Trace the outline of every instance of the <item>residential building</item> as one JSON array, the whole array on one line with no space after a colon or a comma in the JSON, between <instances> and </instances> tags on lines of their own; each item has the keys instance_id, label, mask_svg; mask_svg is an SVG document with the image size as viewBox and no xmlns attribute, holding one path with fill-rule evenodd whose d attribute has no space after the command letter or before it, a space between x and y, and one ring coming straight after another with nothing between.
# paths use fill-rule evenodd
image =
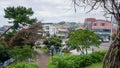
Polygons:
<instances>
[{"instance_id":1,"label":"residential building","mask_svg":"<svg viewBox=\"0 0 120 68\"><path fill-rule=\"evenodd\" d=\"M59 26L56 27L57 31L56 32L56 36L62 39L66 39L68 37L68 33L69 33L67 28L65 28L59 25Z\"/></svg>"},{"instance_id":2,"label":"residential building","mask_svg":"<svg viewBox=\"0 0 120 68\"><path fill-rule=\"evenodd\" d=\"M69 29L71 29L75 30L75 28L77 28L76 22L66 22L66 27L67 25Z\"/></svg>"},{"instance_id":3,"label":"residential building","mask_svg":"<svg viewBox=\"0 0 120 68\"><path fill-rule=\"evenodd\" d=\"M92 30L92 23L96 21L96 19L94 18L86 18L84 22L84 27L89 30Z\"/></svg>"},{"instance_id":4,"label":"residential building","mask_svg":"<svg viewBox=\"0 0 120 68\"><path fill-rule=\"evenodd\" d=\"M76 25L78 26L74 29L76 30L81 29L85 29L84 24L82 23L77 23Z\"/></svg>"},{"instance_id":5,"label":"residential building","mask_svg":"<svg viewBox=\"0 0 120 68\"><path fill-rule=\"evenodd\" d=\"M56 33L56 29L55 24L51 23L42 23L44 32L44 36L54 36Z\"/></svg>"},{"instance_id":6,"label":"residential building","mask_svg":"<svg viewBox=\"0 0 120 68\"><path fill-rule=\"evenodd\" d=\"M111 21L101 20L97 20L94 18L86 18L84 24L84 25L86 28L87 29L93 31L94 31L94 33L98 35L100 37L101 41L109 41L112 35L112 34L117 32L117 28L115 27L113 27L113 23L109 22Z\"/></svg>"},{"instance_id":7,"label":"residential building","mask_svg":"<svg viewBox=\"0 0 120 68\"><path fill-rule=\"evenodd\" d=\"M83 28L80 23L73 22L69 22L61 21L61 22L54 24L56 23L42 23L44 32L44 36L56 36L63 39L68 38L68 33L69 35L70 30L83 29Z\"/></svg>"},{"instance_id":8,"label":"residential building","mask_svg":"<svg viewBox=\"0 0 120 68\"><path fill-rule=\"evenodd\" d=\"M93 32L94 31L99 37L100 35L100 39L103 41L109 41L110 40L111 32L111 28L112 28L111 24L112 26L111 22L103 20L96 20L94 23L93 21L91 25L93 25L91 27Z\"/></svg>"},{"instance_id":9,"label":"residential building","mask_svg":"<svg viewBox=\"0 0 120 68\"><path fill-rule=\"evenodd\" d=\"M64 27L64 28L76 30L74 29L77 28L77 25L79 27L77 23L75 22L67 22L63 21L61 22L60 22L56 25L60 25Z\"/></svg>"},{"instance_id":10,"label":"residential building","mask_svg":"<svg viewBox=\"0 0 120 68\"><path fill-rule=\"evenodd\" d=\"M57 23L56 26L56 36L59 38L64 39L68 37L68 28L67 30L68 26L66 26L66 22L64 21Z\"/></svg>"}]
</instances>

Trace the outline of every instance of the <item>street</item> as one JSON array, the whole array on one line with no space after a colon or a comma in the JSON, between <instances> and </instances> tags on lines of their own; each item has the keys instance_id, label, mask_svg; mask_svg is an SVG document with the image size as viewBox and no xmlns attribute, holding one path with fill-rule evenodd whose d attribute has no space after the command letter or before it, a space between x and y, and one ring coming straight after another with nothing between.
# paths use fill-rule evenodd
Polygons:
<instances>
[{"instance_id":1,"label":"street","mask_svg":"<svg viewBox=\"0 0 120 68\"><path fill-rule=\"evenodd\" d=\"M101 43L101 44L98 49L98 47L93 47L95 51L102 50L108 50L110 45L110 42L104 42L106 43Z\"/></svg>"},{"instance_id":2,"label":"street","mask_svg":"<svg viewBox=\"0 0 120 68\"><path fill-rule=\"evenodd\" d=\"M106 42L104 43L100 43L102 44L98 47L92 46L90 47L91 49L88 49L88 53L92 53L92 47L94 50L94 51L107 50L109 49L110 43L111 42ZM80 55L81 53L81 52L76 50L76 49L69 51L74 55Z\"/></svg>"}]
</instances>

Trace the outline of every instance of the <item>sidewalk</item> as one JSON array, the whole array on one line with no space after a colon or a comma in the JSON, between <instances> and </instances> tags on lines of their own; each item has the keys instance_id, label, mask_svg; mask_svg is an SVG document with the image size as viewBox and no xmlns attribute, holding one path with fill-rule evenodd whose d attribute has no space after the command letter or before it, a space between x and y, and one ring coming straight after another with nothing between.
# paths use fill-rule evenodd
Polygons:
<instances>
[{"instance_id":1,"label":"sidewalk","mask_svg":"<svg viewBox=\"0 0 120 68\"><path fill-rule=\"evenodd\" d=\"M46 68L46 66L48 62L48 55L45 54L45 53L38 49L35 49L35 51L39 54L40 58L39 68Z\"/></svg>"}]
</instances>

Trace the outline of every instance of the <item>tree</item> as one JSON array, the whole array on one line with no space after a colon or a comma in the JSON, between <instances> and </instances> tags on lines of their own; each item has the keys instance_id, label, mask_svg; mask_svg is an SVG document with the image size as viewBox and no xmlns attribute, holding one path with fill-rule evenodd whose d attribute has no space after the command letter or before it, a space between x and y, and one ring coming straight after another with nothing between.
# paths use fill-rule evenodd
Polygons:
<instances>
[{"instance_id":1,"label":"tree","mask_svg":"<svg viewBox=\"0 0 120 68\"><path fill-rule=\"evenodd\" d=\"M10 46L13 46L11 47L16 46L21 46L21 47L25 45L26 44L33 46L36 41L40 39L44 39L43 38L42 34L43 36L43 31L41 22L37 22L39 23L36 23L30 26L26 29L23 29L19 31L16 35L11 38L10 42Z\"/></svg>"},{"instance_id":2,"label":"tree","mask_svg":"<svg viewBox=\"0 0 120 68\"><path fill-rule=\"evenodd\" d=\"M49 50L52 45L58 47L60 47L62 42L62 40L56 37L49 37L51 38L46 38L43 42L43 44L47 45L47 47Z\"/></svg>"},{"instance_id":3,"label":"tree","mask_svg":"<svg viewBox=\"0 0 120 68\"><path fill-rule=\"evenodd\" d=\"M103 68L119 68L120 67L119 63L120 65L120 0L72 0L74 4L74 8L76 5L79 6L84 5L86 7L91 7L90 11L91 11L100 7L102 7L105 12L109 14L113 15L116 20L118 25L118 29L116 37L113 42L112 42L110 47L108 51L105 56L103 63Z\"/></svg>"},{"instance_id":4,"label":"tree","mask_svg":"<svg viewBox=\"0 0 120 68\"><path fill-rule=\"evenodd\" d=\"M31 8L27 8L22 6L17 6L19 7L6 7L8 8L4 9L5 13L5 16L4 17L9 19L10 20L14 20L8 23L12 23L14 25L12 26L5 31L0 37L0 38L4 35L5 35L8 30L13 29L15 31L20 29L22 25L23 26L28 24L32 24L36 22L36 19L34 18L30 18L30 16L32 16L34 12L33 12Z\"/></svg>"},{"instance_id":5,"label":"tree","mask_svg":"<svg viewBox=\"0 0 120 68\"><path fill-rule=\"evenodd\" d=\"M29 47L31 46L26 45L22 47L22 48L17 46L10 50L9 53L11 56L11 57L15 59L16 62L17 60L17 62L25 60L29 58L32 58L32 54L34 54L34 51Z\"/></svg>"},{"instance_id":6,"label":"tree","mask_svg":"<svg viewBox=\"0 0 120 68\"><path fill-rule=\"evenodd\" d=\"M76 47L78 51L79 49L83 55L85 50L87 55L87 48L90 48L90 46L99 46L100 43L99 38L97 35L92 32L88 30L84 30L80 29L81 30L76 30L75 32L71 32L70 35L70 37L67 43L68 45L75 49Z\"/></svg>"}]
</instances>

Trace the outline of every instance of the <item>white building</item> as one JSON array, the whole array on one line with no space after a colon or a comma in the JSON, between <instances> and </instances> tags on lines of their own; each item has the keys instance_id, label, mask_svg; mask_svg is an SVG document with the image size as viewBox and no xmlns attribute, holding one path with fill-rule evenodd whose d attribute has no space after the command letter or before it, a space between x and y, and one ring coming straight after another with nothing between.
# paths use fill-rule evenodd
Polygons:
<instances>
[{"instance_id":1,"label":"white building","mask_svg":"<svg viewBox=\"0 0 120 68\"><path fill-rule=\"evenodd\" d=\"M68 29L64 28L61 28L57 29L57 31L56 36L60 38L64 39L68 37L68 32L69 34Z\"/></svg>"},{"instance_id":2,"label":"white building","mask_svg":"<svg viewBox=\"0 0 120 68\"><path fill-rule=\"evenodd\" d=\"M56 28L54 24L52 23L41 23L43 24L44 36L54 36L56 33Z\"/></svg>"}]
</instances>

